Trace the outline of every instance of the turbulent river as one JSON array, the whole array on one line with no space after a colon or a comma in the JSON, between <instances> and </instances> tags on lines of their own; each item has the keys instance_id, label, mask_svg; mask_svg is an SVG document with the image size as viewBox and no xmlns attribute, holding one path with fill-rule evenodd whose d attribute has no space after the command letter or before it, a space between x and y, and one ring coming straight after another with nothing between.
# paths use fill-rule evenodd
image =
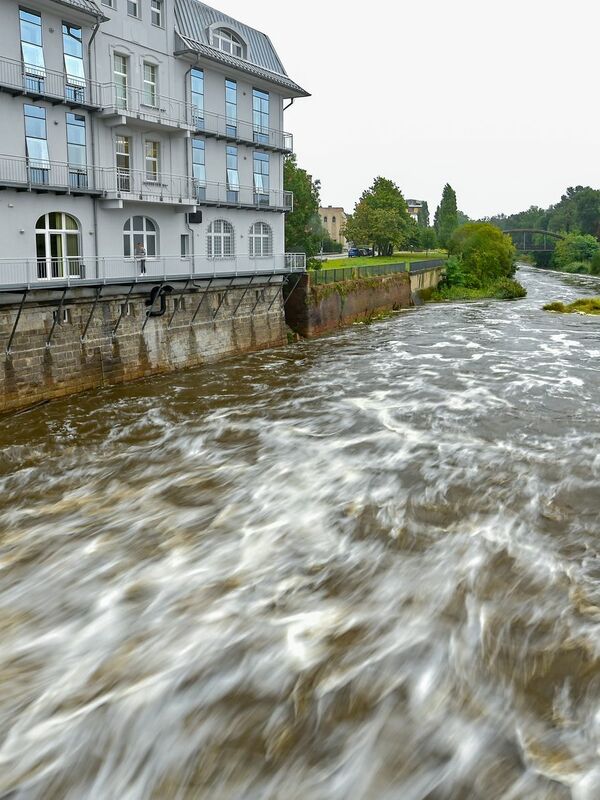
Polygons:
<instances>
[{"instance_id":1,"label":"turbulent river","mask_svg":"<svg viewBox=\"0 0 600 800\"><path fill-rule=\"evenodd\" d=\"M317 340L196 370L70 398L0 421L0 799L10 800L599 800L600 789L600 317L547 314L542 303L600 292L595 279L520 270L530 296L522 301L427 306Z\"/></svg>"}]
</instances>

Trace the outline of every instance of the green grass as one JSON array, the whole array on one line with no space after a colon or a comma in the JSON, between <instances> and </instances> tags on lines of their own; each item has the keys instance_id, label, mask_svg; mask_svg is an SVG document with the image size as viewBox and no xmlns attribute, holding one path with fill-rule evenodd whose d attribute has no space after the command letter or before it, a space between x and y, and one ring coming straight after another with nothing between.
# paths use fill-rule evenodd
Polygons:
<instances>
[{"instance_id":1,"label":"green grass","mask_svg":"<svg viewBox=\"0 0 600 800\"><path fill-rule=\"evenodd\" d=\"M488 286L480 288L470 288L459 286L442 286L432 292L429 299L431 302L458 301L488 299L499 299L503 300L514 299L525 297L527 293L524 287L516 281L509 279L501 279L496 282Z\"/></svg>"},{"instance_id":2,"label":"green grass","mask_svg":"<svg viewBox=\"0 0 600 800\"><path fill-rule=\"evenodd\" d=\"M332 259L322 263L322 270L326 270L338 268L382 265L404 263L414 261L419 261L442 258L446 258L446 251L437 250L433 250L428 253L417 253L401 252L388 257L364 257Z\"/></svg>"},{"instance_id":3,"label":"green grass","mask_svg":"<svg viewBox=\"0 0 600 800\"><path fill-rule=\"evenodd\" d=\"M567 305L561 302L554 302L543 306L544 310L559 313L576 313L592 315L600 315L600 297L594 297L581 299Z\"/></svg>"}]
</instances>

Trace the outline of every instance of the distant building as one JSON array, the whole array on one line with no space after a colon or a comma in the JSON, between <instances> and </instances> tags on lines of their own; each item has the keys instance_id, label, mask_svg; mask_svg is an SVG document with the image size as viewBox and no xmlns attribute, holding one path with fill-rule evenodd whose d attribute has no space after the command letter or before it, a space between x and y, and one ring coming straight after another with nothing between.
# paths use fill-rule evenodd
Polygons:
<instances>
[{"instance_id":1,"label":"distant building","mask_svg":"<svg viewBox=\"0 0 600 800\"><path fill-rule=\"evenodd\" d=\"M417 222L419 221L419 215L423 207L423 203L424 202L412 199L406 199L407 209L410 216Z\"/></svg>"},{"instance_id":2,"label":"distant building","mask_svg":"<svg viewBox=\"0 0 600 800\"><path fill-rule=\"evenodd\" d=\"M343 208L339 207L328 206L319 208L319 215L323 226L328 232L331 239L336 242L346 247L347 242L346 238L340 232L345 226L347 218Z\"/></svg>"}]
</instances>

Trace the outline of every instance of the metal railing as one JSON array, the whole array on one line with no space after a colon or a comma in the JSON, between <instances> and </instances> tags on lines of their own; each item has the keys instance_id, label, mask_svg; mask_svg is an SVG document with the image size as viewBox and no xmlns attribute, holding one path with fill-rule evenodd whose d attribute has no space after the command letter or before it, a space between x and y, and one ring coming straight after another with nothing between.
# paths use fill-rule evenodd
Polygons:
<instances>
[{"instance_id":1,"label":"metal railing","mask_svg":"<svg viewBox=\"0 0 600 800\"><path fill-rule=\"evenodd\" d=\"M289 152L293 152L293 137L291 133L267 127L260 126L248 121L227 119L226 115L205 111L200 113L198 109L191 108L191 121L195 130L202 133L243 142L251 143L258 147L266 147Z\"/></svg>"},{"instance_id":2,"label":"metal railing","mask_svg":"<svg viewBox=\"0 0 600 800\"><path fill-rule=\"evenodd\" d=\"M83 167L61 162L4 155L0 155L0 185L75 192L88 192L104 194L108 197L188 205L203 204L253 208L267 210L274 209L288 211L293 210L293 194L287 191L271 189L265 192L257 192L254 187L244 186L229 187L225 182L200 182L188 176L182 176L159 172L153 173L142 170L127 170L114 167L101 168L90 165Z\"/></svg>"},{"instance_id":3,"label":"metal railing","mask_svg":"<svg viewBox=\"0 0 600 800\"><path fill-rule=\"evenodd\" d=\"M72 105L90 105L98 108L101 104L100 89L100 84L94 81L71 78L65 72L25 64L21 61L0 56L0 85L7 88L61 100Z\"/></svg>"},{"instance_id":4,"label":"metal railing","mask_svg":"<svg viewBox=\"0 0 600 800\"><path fill-rule=\"evenodd\" d=\"M157 94L151 91L135 89L130 87L126 88L114 83L108 83L101 86L100 94L103 111L112 114L122 114L128 116L132 116L147 122L176 127L193 128L191 106L185 102L163 95Z\"/></svg>"},{"instance_id":5,"label":"metal railing","mask_svg":"<svg viewBox=\"0 0 600 800\"><path fill-rule=\"evenodd\" d=\"M61 162L29 159L22 157L0 155L0 182L4 185L26 186L30 188L41 188L66 190L75 192L84 191L98 192L102 191L104 184L104 177L103 170L91 165L83 167Z\"/></svg>"},{"instance_id":6,"label":"metal railing","mask_svg":"<svg viewBox=\"0 0 600 800\"><path fill-rule=\"evenodd\" d=\"M362 266L327 269L323 269L309 272L312 285L329 284L362 278L382 276L398 273L411 273L425 271L445 265L445 260L440 259L435 260L408 262L392 264L378 264Z\"/></svg>"},{"instance_id":7,"label":"metal railing","mask_svg":"<svg viewBox=\"0 0 600 800\"><path fill-rule=\"evenodd\" d=\"M235 256L220 258L166 256L128 259L121 256L99 257L67 256L60 258L0 259L0 287L8 288L25 286L39 288L69 285L74 286L92 282L105 283L135 281L211 278L238 276L242 277L270 273L297 273L306 271L306 259L304 254L276 254L262 258L251 258L247 256Z\"/></svg>"}]
</instances>

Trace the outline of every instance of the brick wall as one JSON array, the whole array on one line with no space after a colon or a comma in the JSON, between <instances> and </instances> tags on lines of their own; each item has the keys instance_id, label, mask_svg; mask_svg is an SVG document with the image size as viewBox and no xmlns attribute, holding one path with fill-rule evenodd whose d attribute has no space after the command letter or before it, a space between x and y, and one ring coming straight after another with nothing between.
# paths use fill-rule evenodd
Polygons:
<instances>
[{"instance_id":1,"label":"brick wall","mask_svg":"<svg viewBox=\"0 0 600 800\"><path fill-rule=\"evenodd\" d=\"M46 346L60 298L60 292L44 293L44 298L30 294L21 316L9 355L5 352L18 309L18 297L9 305L0 305L0 414L27 407L50 399L110 384L114 384L214 361L227 356L283 344L286 336L280 286L255 283L244 293L244 287L216 287L207 292L194 324L189 324L202 296L200 289L187 289L183 297L183 307L177 312L170 328L169 322L183 287L178 287L167 300L167 314L149 318L143 333L150 287L140 287L130 296L128 314L122 317L116 337L112 335L122 307L126 302L126 293L113 293L99 300L84 341L80 341L94 301L92 290L71 289L63 307L67 318L55 326L50 347ZM221 308L213 320L220 302Z\"/></svg>"}]
</instances>

